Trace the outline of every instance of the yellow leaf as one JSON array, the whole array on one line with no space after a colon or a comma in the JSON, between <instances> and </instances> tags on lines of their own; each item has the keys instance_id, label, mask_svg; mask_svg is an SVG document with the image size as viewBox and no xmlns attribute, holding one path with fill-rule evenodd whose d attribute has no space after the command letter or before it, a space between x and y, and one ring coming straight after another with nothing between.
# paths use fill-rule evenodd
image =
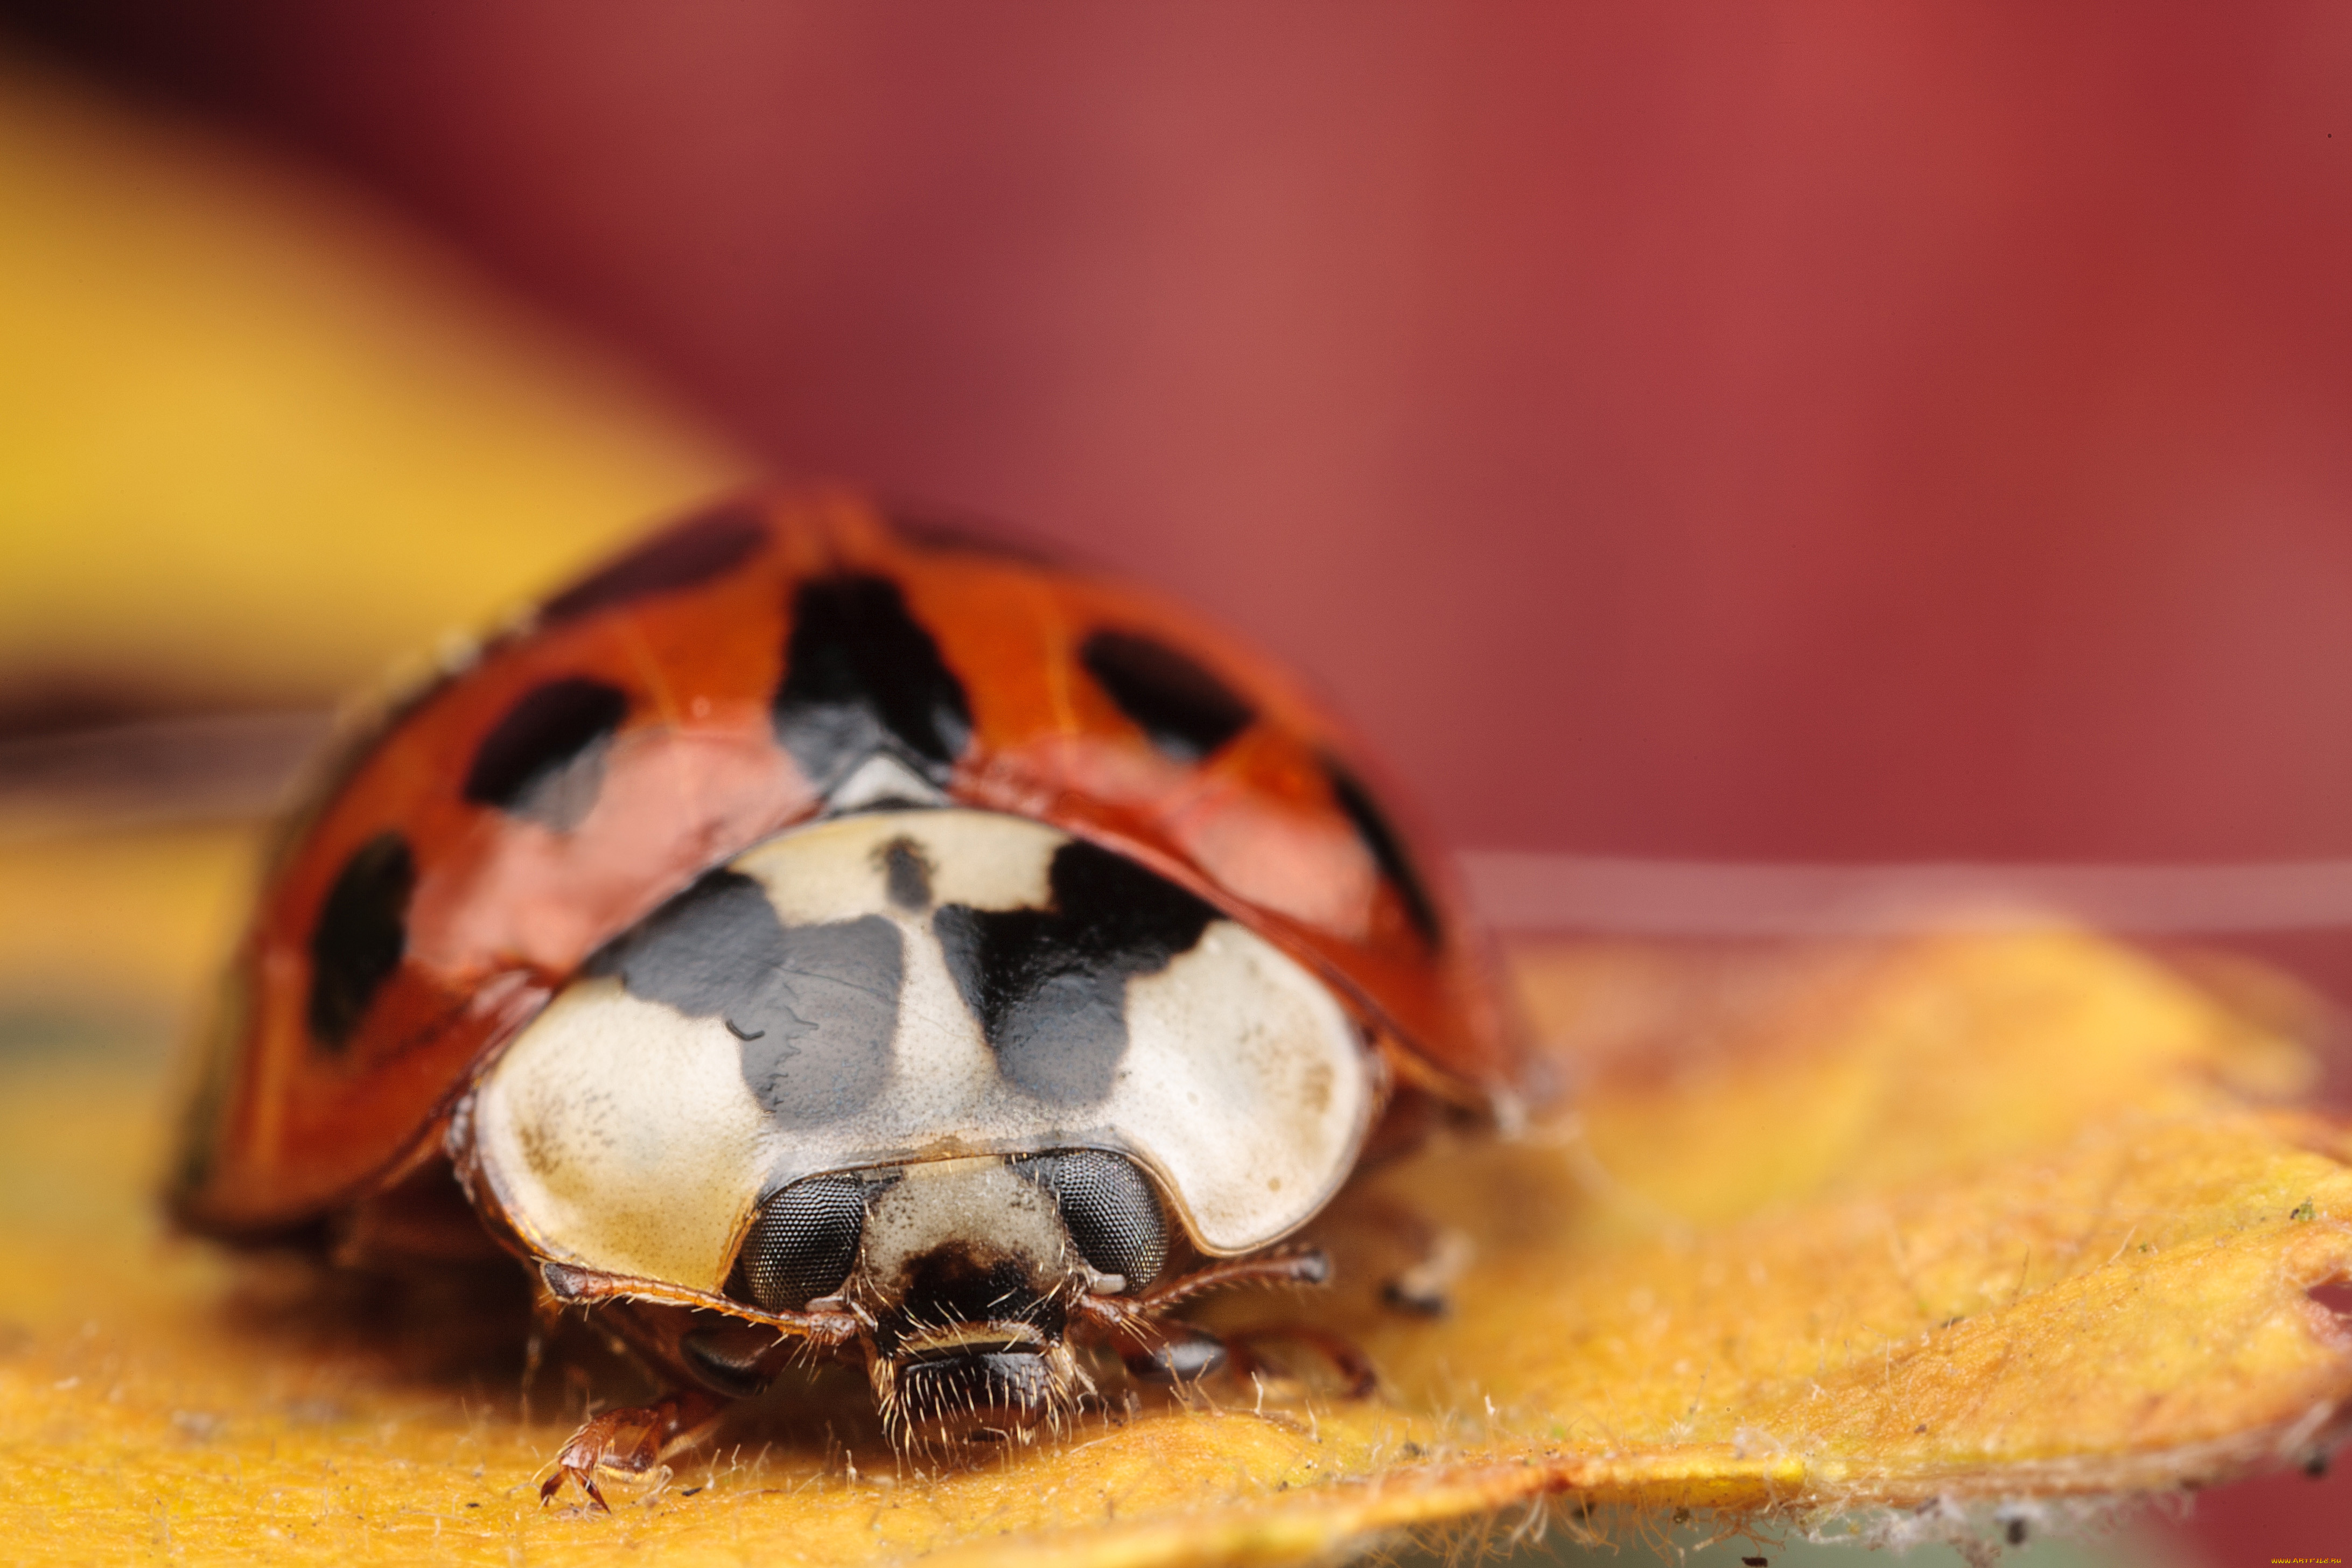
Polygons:
<instances>
[{"instance_id":1,"label":"yellow leaf","mask_svg":"<svg viewBox=\"0 0 2352 1568\"><path fill-rule=\"evenodd\" d=\"M0 1530L63 1563L171 1549L187 1560L342 1561L368 1551L449 1561L829 1562L923 1553L955 1562L1181 1563L1310 1558L1393 1531L1548 1504L1572 1531L1587 1508L1712 1509L1729 1518L2168 1487L2300 1459L2328 1434L2352 1384L2345 1334L2305 1293L2352 1260L2352 1184L2337 1129L2240 1096L2295 1070L2297 1056L2145 958L2086 935L2057 931L1719 962L1624 947L1523 952L1519 973L1553 1047L1584 1082L1571 1111L1515 1143L1452 1141L1365 1176L1321 1226L1343 1272L1330 1293L1228 1297L1206 1315L1224 1330L1335 1327L1374 1356L1385 1386L1371 1401L1340 1399L1312 1352L1263 1337L1270 1376L1097 1416L1068 1441L949 1474L902 1463L878 1439L860 1377L806 1377L749 1413L662 1489L604 1519L537 1506L532 1479L576 1415L584 1384L542 1375L532 1419L517 1410L519 1325L435 1293L388 1296L160 1238L147 1194L161 1103L144 1063L17 1054L0 1098L0 1453L11 1475ZM1435 1234L1468 1243L1446 1318L1410 1319L1380 1303L1378 1287ZM610 1398L638 1392L604 1363L588 1372Z\"/></svg>"}]
</instances>

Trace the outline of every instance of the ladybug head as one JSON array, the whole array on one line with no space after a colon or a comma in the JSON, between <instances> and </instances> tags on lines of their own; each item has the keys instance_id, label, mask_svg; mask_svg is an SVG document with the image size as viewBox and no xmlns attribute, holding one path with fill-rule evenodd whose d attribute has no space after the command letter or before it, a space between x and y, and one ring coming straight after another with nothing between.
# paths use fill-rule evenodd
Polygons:
<instances>
[{"instance_id":1,"label":"ladybug head","mask_svg":"<svg viewBox=\"0 0 2352 1568\"><path fill-rule=\"evenodd\" d=\"M908 1444L1023 1441L1058 1425L1092 1385L1064 1342L1078 1298L1139 1293L1156 1279L1168 1256L1169 1219L1154 1187L1135 1165L1117 1153L1080 1149L1029 1156L951 1159L807 1178L782 1190L761 1209L739 1253L729 1292L769 1311L848 1310L868 1325L868 1366L878 1405L896 1438Z\"/></svg>"}]
</instances>

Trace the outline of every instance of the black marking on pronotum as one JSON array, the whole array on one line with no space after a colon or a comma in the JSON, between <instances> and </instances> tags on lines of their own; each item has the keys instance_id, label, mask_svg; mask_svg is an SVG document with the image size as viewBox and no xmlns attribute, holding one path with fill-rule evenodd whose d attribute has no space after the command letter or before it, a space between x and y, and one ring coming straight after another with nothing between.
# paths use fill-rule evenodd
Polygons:
<instances>
[{"instance_id":1,"label":"black marking on pronotum","mask_svg":"<svg viewBox=\"0 0 2352 1568\"><path fill-rule=\"evenodd\" d=\"M1136 633L1105 629L1091 634L1080 647L1079 660L1127 718L1139 726L1156 748L1177 762L1193 764L1218 750L1254 721L1254 709L1216 675L1182 652L1151 637Z\"/></svg>"},{"instance_id":2,"label":"black marking on pronotum","mask_svg":"<svg viewBox=\"0 0 2352 1568\"><path fill-rule=\"evenodd\" d=\"M932 918L951 975L983 1030L1005 1079L1032 1096L1066 1106L1095 1103L1110 1094L1128 1041L1124 998L1129 977L1154 973L1197 943L1215 911L1202 900L1129 860L1081 840L1058 848L1050 866L1051 908L989 910L959 904L941 907Z\"/></svg>"},{"instance_id":3,"label":"black marking on pronotum","mask_svg":"<svg viewBox=\"0 0 2352 1568\"><path fill-rule=\"evenodd\" d=\"M811 1128L855 1112L878 1095L887 1078L904 964L898 929L877 914L843 922L786 927L757 881L724 868L708 874L589 961L589 973L617 975L628 992L692 1016L720 1018L741 1043L741 1069L754 1096L781 1126Z\"/></svg>"},{"instance_id":4,"label":"black marking on pronotum","mask_svg":"<svg viewBox=\"0 0 2352 1568\"><path fill-rule=\"evenodd\" d=\"M1443 942L1444 927L1427 884L1407 853L1399 836L1360 780L1339 760L1327 755L1319 759L1336 800L1381 873L1396 889L1411 924L1432 948Z\"/></svg>"},{"instance_id":5,"label":"black marking on pronotum","mask_svg":"<svg viewBox=\"0 0 2352 1568\"><path fill-rule=\"evenodd\" d=\"M972 719L963 687L945 664L931 636L912 616L898 586L885 578L840 574L804 582L794 596L783 678L772 711L777 738L820 792L830 790L867 757L885 749L932 781L943 784L970 738Z\"/></svg>"},{"instance_id":6,"label":"black marking on pronotum","mask_svg":"<svg viewBox=\"0 0 2352 1568\"><path fill-rule=\"evenodd\" d=\"M887 895L893 905L911 914L929 910L932 900L931 877L934 868L919 844L906 836L893 838L876 851L886 879Z\"/></svg>"},{"instance_id":7,"label":"black marking on pronotum","mask_svg":"<svg viewBox=\"0 0 2352 1568\"><path fill-rule=\"evenodd\" d=\"M416 877L414 855L406 839L397 831L385 831L371 838L350 856L327 893L309 942L312 967L308 1010L310 1031L321 1045L337 1051L346 1045L383 984L397 970L405 950L405 918Z\"/></svg>"},{"instance_id":8,"label":"black marking on pronotum","mask_svg":"<svg viewBox=\"0 0 2352 1568\"><path fill-rule=\"evenodd\" d=\"M664 531L548 600L539 611L541 624L554 624L654 595L693 586L725 574L753 554L766 540L768 531L759 513L746 503L730 503Z\"/></svg>"},{"instance_id":9,"label":"black marking on pronotum","mask_svg":"<svg viewBox=\"0 0 2352 1568\"><path fill-rule=\"evenodd\" d=\"M467 800L536 820L557 831L571 831L587 814L602 784L606 746L627 713L628 699L621 689L593 679L572 677L551 680L533 689L514 703L478 746L461 790Z\"/></svg>"}]
</instances>

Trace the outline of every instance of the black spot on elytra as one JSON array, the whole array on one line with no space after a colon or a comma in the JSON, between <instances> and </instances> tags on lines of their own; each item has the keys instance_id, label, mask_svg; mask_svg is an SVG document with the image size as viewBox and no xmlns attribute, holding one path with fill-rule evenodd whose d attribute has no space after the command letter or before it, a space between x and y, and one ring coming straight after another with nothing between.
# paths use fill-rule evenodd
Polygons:
<instances>
[{"instance_id":1,"label":"black spot on elytra","mask_svg":"<svg viewBox=\"0 0 2352 1568\"><path fill-rule=\"evenodd\" d=\"M671 527L602 567L545 602L539 614L542 624L554 624L654 595L696 585L724 574L755 553L766 540L768 530L759 513L745 503L731 503Z\"/></svg>"},{"instance_id":2,"label":"black spot on elytra","mask_svg":"<svg viewBox=\"0 0 2352 1568\"><path fill-rule=\"evenodd\" d=\"M1426 943L1434 948L1443 941L1443 925L1429 889L1390 822L1359 779L1338 760L1326 756L1320 760L1335 798L1381 871L1397 891L1410 922Z\"/></svg>"},{"instance_id":3,"label":"black spot on elytra","mask_svg":"<svg viewBox=\"0 0 2352 1568\"><path fill-rule=\"evenodd\" d=\"M405 838L396 831L385 831L366 841L347 860L326 896L309 942L312 968L308 1009L310 1031L322 1046L340 1051L358 1026L380 987L398 967L405 950L405 917L416 878L413 853Z\"/></svg>"},{"instance_id":4,"label":"black spot on elytra","mask_svg":"<svg viewBox=\"0 0 2352 1568\"><path fill-rule=\"evenodd\" d=\"M885 874L887 899L896 906L913 914L929 910L932 900L931 878L933 868L920 846L912 839L903 837L891 839L877 852Z\"/></svg>"},{"instance_id":5,"label":"black spot on elytra","mask_svg":"<svg viewBox=\"0 0 2352 1568\"><path fill-rule=\"evenodd\" d=\"M772 716L777 738L820 792L829 791L869 755L887 750L926 777L943 783L971 736L971 713L963 688L943 661L930 635L911 616L898 585L881 577L845 575L807 581L795 595L782 682L774 700Z\"/></svg>"},{"instance_id":6,"label":"black spot on elytra","mask_svg":"<svg viewBox=\"0 0 2352 1568\"><path fill-rule=\"evenodd\" d=\"M1254 709L1217 676L1182 652L1151 637L1129 632L1103 629L1089 636L1080 648L1080 661L1124 714L1142 730L1154 746L1178 763L1195 763L1223 746L1254 721Z\"/></svg>"},{"instance_id":7,"label":"black spot on elytra","mask_svg":"<svg viewBox=\"0 0 2352 1568\"><path fill-rule=\"evenodd\" d=\"M783 1127L815 1127L853 1113L873 1100L887 1079L904 963L898 930L880 916L810 926L785 926L756 880L724 868L706 875L591 960L588 973L616 975L631 994L693 1016L719 1018L740 1038L745 1081L764 1109Z\"/></svg>"},{"instance_id":8,"label":"black spot on elytra","mask_svg":"<svg viewBox=\"0 0 2352 1568\"><path fill-rule=\"evenodd\" d=\"M570 831L585 816L603 781L604 752L627 712L627 697L617 688L586 678L565 678L543 683L519 699L478 745L462 788L465 799L538 821L557 831Z\"/></svg>"},{"instance_id":9,"label":"black spot on elytra","mask_svg":"<svg viewBox=\"0 0 2352 1568\"><path fill-rule=\"evenodd\" d=\"M990 910L960 904L942 907L932 921L958 989L980 1022L1005 1079L1037 1099L1068 1106L1097 1102L1110 1093L1128 1042L1124 996L1129 977L1154 973L1195 945L1216 911L1202 900L1129 860L1080 840L1057 849L1050 868L1051 908Z\"/></svg>"}]
</instances>

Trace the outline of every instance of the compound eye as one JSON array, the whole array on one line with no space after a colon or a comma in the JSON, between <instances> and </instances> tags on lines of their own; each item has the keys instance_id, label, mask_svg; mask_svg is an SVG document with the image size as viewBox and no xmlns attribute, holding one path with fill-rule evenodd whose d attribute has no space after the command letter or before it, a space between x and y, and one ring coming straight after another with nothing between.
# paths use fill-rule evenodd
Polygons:
<instances>
[{"instance_id":1,"label":"compound eye","mask_svg":"<svg viewBox=\"0 0 2352 1568\"><path fill-rule=\"evenodd\" d=\"M740 1251L731 1290L770 1311L793 1311L843 1285L858 1253L866 1210L866 1188L852 1175L821 1175L806 1178L783 1188L769 1200L750 1228Z\"/></svg>"},{"instance_id":2,"label":"compound eye","mask_svg":"<svg viewBox=\"0 0 2352 1568\"><path fill-rule=\"evenodd\" d=\"M1167 1258L1168 1234L1165 1215L1150 1183L1128 1159L1098 1151L1080 1150L1034 1157L1019 1163L1024 1174L1053 1194L1067 1231L1087 1262L1101 1274L1121 1276L1129 1291L1143 1289L1156 1278Z\"/></svg>"}]
</instances>

